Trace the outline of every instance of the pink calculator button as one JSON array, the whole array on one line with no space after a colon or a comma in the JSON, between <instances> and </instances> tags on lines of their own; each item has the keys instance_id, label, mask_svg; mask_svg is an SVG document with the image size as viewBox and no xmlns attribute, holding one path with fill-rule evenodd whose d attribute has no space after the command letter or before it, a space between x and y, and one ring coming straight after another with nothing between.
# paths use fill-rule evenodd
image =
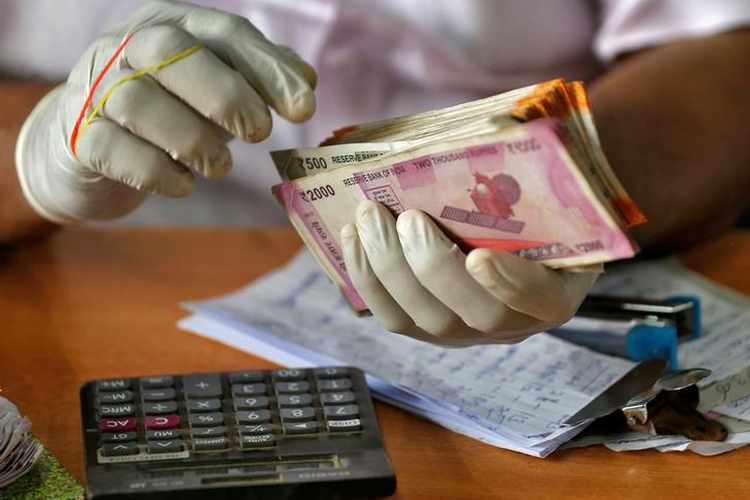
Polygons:
<instances>
[{"instance_id":1,"label":"pink calculator button","mask_svg":"<svg viewBox=\"0 0 750 500\"><path fill-rule=\"evenodd\" d=\"M99 430L102 432L118 432L135 430L137 422L135 417L127 417L125 418L109 418L100 420L99 425Z\"/></svg>"},{"instance_id":2,"label":"pink calculator button","mask_svg":"<svg viewBox=\"0 0 750 500\"><path fill-rule=\"evenodd\" d=\"M156 430L171 429L179 426L181 420L178 415L165 415L161 416L148 416L144 417L144 425L147 430Z\"/></svg>"}]
</instances>

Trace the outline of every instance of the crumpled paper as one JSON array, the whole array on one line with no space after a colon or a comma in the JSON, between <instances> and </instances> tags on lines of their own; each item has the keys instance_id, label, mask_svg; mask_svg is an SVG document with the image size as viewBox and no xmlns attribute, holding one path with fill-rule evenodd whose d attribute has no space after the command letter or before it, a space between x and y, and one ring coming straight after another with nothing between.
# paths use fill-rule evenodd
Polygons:
<instances>
[{"instance_id":1,"label":"crumpled paper","mask_svg":"<svg viewBox=\"0 0 750 500\"><path fill-rule=\"evenodd\" d=\"M5 398L0 397L0 490L28 472L33 466L42 453L43 449L42 445L33 439L31 432L31 422L25 417L21 415L17 407Z\"/></svg>"}]
</instances>

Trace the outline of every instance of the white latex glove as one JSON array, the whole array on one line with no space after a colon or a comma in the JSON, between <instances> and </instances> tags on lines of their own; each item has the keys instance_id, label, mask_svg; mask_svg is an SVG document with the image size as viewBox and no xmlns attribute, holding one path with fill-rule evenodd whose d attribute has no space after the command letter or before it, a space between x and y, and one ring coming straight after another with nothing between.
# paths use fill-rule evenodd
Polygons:
<instances>
[{"instance_id":1,"label":"white latex glove","mask_svg":"<svg viewBox=\"0 0 750 500\"><path fill-rule=\"evenodd\" d=\"M108 219L127 214L140 204L148 192L178 198L193 191L194 173L207 178L220 178L232 168L232 158L226 143L234 136L253 143L268 137L272 124L269 106L294 123L308 119L314 113L316 72L288 48L272 44L244 18L216 10L176 2L156 1L145 4L120 28L96 41L79 60L66 82L40 102L25 123L16 147L16 162L22 189L29 203L40 215L54 222L68 223L92 219ZM79 137L75 155L71 147L71 133L93 83L128 32L134 34L94 92L92 107L103 97L110 86L124 76L155 65L199 44L203 47L188 56L143 77L129 81L114 90L97 117Z\"/></svg>"},{"instance_id":2,"label":"white latex glove","mask_svg":"<svg viewBox=\"0 0 750 500\"><path fill-rule=\"evenodd\" d=\"M542 265L510 254L487 249L475 249L466 256L436 225L426 214L417 210L408 210L399 215L397 222L385 207L372 201L364 201L357 207L356 224L345 225L341 233L342 247L347 270L355 287L373 314L386 329L429 342L457 346L487 343L516 343L531 335L564 323L574 314L601 271L601 266L590 266L580 272L553 270Z\"/></svg>"}]
</instances>

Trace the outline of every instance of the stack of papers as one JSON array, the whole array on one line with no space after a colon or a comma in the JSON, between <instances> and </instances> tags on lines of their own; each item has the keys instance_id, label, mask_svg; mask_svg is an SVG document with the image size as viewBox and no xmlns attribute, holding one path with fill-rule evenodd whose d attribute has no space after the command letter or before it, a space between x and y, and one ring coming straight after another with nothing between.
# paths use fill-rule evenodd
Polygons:
<instances>
[{"instance_id":1,"label":"stack of papers","mask_svg":"<svg viewBox=\"0 0 750 500\"><path fill-rule=\"evenodd\" d=\"M493 445L539 457L545 457L581 431L587 425L567 426L562 423L627 373L635 364L623 359L606 356L542 333L516 345L479 346L457 349L439 347L383 330L373 318L358 318L312 258L304 251L286 266L233 293L210 300L184 304L194 313L180 322L180 327L287 366L354 365L364 369L375 397L432 420L445 427ZM743 297L707 283L672 261L623 266L601 278L597 293L637 295L656 298L679 294L694 294L703 298L705 338L687 344L680 354L681 366L704 366L715 371L703 384L708 389L712 382L730 377L750 365L750 302ZM666 446L662 440L640 445L644 447ZM731 408L734 415L742 414L742 408ZM717 401L718 406L730 401Z\"/></svg>"},{"instance_id":2,"label":"stack of papers","mask_svg":"<svg viewBox=\"0 0 750 500\"><path fill-rule=\"evenodd\" d=\"M43 451L41 444L33 439L31 433L31 424L29 420L21 415L17 407L6 398L0 397L0 490L4 488L28 472L32 467Z\"/></svg>"},{"instance_id":3,"label":"stack of papers","mask_svg":"<svg viewBox=\"0 0 750 500\"><path fill-rule=\"evenodd\" d=\"M730 433L724 442L696 442L681 436L655 436L647 434L631 433L614 436L590 436L579 442L573 442L568 446L583 446L600 443L614 451L635 451L645 449L655 449L659 451L691 451L708 456L726 452L750 444L750 298L712 282L686 269L675 259L664 260L622 265L606 274L598 283L595 291L602 294L663 298L679 295L692 295L700 298L703 325L702 338L682 344L679 351L680 368L702 367L712 369L712 374L698 383L701 388L699 410L722 423Z\"/></svg>"},{"instance_id":4,"label":"stack of papers","mask_svg":"<svg viewBox=\"0 0 750 500\"><path fill-rule=\"evenodd\" d=\"M561 425L565 419L579 410L626 373L633 366L630 362L596 353L547 335L536 336L521 344L510 346L481 346L459 349L442 348L383 330L373 318L358 318L320 268L306 252L297 256L288 266L234 293L213 300L186 304L198 315L183 321L183 327L285 365L307 366L344 364L358 366L367 373L369 385L377 397L430 419L456 431L498 446L541 457L545 456L576 434L581 428Z\"/></svg>"}]
</instances>

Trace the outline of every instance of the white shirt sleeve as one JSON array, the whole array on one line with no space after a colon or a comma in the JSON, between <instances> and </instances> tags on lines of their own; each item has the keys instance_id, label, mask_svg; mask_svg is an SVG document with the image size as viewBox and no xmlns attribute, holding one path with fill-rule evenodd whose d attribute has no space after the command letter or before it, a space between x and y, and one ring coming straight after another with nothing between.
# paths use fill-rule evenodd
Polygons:
<instances>
[{"instance_id":1,"label":"white shirt sleeve","mask_svg":"<svg viewBox=\"0 0 750 500\"><path fill-rule=\"evenodd\" d=\"M710 35L750 25L750 0L600 0L601 10L601 23L594 40L594 51L601 60L608 62L621 54L681 38Z\"/></svg>"},{"instance_id":2,"label":"white shirt sleeve","mask_svg":"<svg viewBox=\"0 0 750 500\"><path fill-rule=\"evenodd\" d=\"M144 0L120 0L116 2L101 0L0 0L0 73L23 78L40 78L53 81L62 80L67 76L72 67L91 43L115 22L128 17Z\"/></svg>"}]
</instances>

